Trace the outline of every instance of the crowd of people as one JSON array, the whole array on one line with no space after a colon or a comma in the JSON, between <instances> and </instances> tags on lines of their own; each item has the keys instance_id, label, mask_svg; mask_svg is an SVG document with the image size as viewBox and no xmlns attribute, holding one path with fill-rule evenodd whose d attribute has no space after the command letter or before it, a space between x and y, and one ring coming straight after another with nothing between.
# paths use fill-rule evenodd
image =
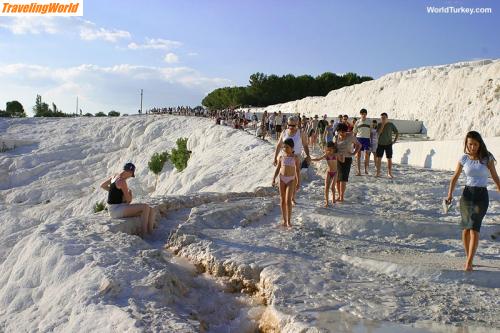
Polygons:
<instances>
[{"instance_id":1,"label":"crowd of people","mask_svg":"<svg viewBox=\"0 0 500 333\"><path fill-rule=\"evenodd\" d=\"M274 156L275 172L273 179L274 187L276 175L280 177L279 187L283 226L291 227L292 208L295 203L295 195L300 190L301 176L297 169L301 167L301 155L305 153L304 162L325 160L327 164L324 193L325 207L329 207L329 193L332 192L332 204L344 201L345 192L354 155L357 160L357 176L361 175L361 155L364 150L364 172L368 175L369 154L375 152L376 177L380 177L381 160L385 153L387 159L388 177L393 178L392 167L392 146L397 140L399 136L396 126L389 121L386 113L380 114L380 124L374 120L370 123L366 118L367 110L363 108L360 112L360 120L355 119L350 124L347 116L339 116L337 121L325 121L320 124L316 116L311 120L293 116L288 119L286 128L281 134L277 144ZM488 150L480 134L475 131L469 131L466 136L464 144L464 154L457 163L456 170L450 182L446 204L451 205L454 190L460 174L464 172L466 176L466 183L460 201L462 240L466 257L464 271L473 271L473 260L478 246L479 234L483 219L487 212L489 201L487 185L490 175L500 193L500 181L495 166L496 160ZM311 158L308 146L316 138L310 139L317 129L325 152L320 156Z\"/></svg>"},{"instance_id":2,"label":"crowd of people","mask_svg":"<svg viewBox=\"0 0 500 333\"><path fill-rule=\"evenodd\" d=\"M151 114L155 115L164 114L176 115L191 116L208 117L208 110L200 106L195 107L183 106L177 106L175 107L155 107L151 109L146 111L146 114Z\"/></svg>"},{"instance_id":3,"label":"crowd of people","mask_svg":"<svg viewBox=\"0 0 500 333\"><path fill-rule=\"evenodd\" d=\"M328 120L327 114L320 119L317 115L310 118L298 115L287 115L277 112L269 114L265 110L259 118L255 112L239 110L219 110L209 111L201 108L178 107L172 108L151 109L150 114L171 114L210 117L215 119L216 124L231 126L236 129L252 129L260 138L273 137L277 140L273 162L276 167L272 181L272 186L278 186L283 227L292 227L292 207L296 205L296 195L301 185L301 169L309 167L311 162L326 161L327 165L324 186L324 207L343 202L354 158L356 158L356 176L362 176L361 168L363 159L364 174L368 176L370 156L374 156L376 178L381 176L381 162L385 153L387 161L387 177L393 178L392 166L393 144L397 142L399 135L397 127L389 121L387 113L380 114L380 120L367 120L367 109L360 109L360 119L354 118L350 121L348 115L340 115L335 119ZM480 228L489 204L487 185L489 175L500 192L500 181L495 168L496 160L488 150L480 134L471 130L466 136L464 144L464 154L457 163L456 170L450 182L448 195L444 202L450 206L459 176L463 171L466 176L466 185L460 200L462 239L466 256L465 271L473 271L473 259L478 246ZM106 179L100 186L108 192L108 212L113 217L141 216L142 225L141 236L151 232L154 225L154 210L146 204L132 204L132 192L127 186L127 179L135 176L135 165L127 162L121 172ZM311 156L309 146L314 151L322 150L319 156ZM330 201L330 191L333 195Z\"/></svg>"}]
</instances>

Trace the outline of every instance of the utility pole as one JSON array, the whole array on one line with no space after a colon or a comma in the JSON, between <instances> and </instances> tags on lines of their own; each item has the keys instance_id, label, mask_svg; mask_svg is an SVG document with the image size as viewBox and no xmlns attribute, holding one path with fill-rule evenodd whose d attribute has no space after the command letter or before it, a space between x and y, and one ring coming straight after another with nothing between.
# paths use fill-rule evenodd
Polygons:
<instances>
[{"instance_id":1,"label":"utility pole","mask_svg":"<svg viewBox=\"0 0 500 333\"><path fill-rule=\"evenodd\" d=\"M143 89L141 89L141 99L140 112L141 110L140 114L142 115L143 107Z\"/></svg>"}]
</instances>

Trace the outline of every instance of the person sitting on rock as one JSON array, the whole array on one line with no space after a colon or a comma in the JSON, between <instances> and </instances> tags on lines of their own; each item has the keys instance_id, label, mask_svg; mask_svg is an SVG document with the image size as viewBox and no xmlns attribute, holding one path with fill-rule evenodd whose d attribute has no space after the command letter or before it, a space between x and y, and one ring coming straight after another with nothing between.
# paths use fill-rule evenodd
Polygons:
<instances>
[{"instance_id":1,"label":"person sitting on rock","mask_svg":"<svg viewBox=\"0 0 500 333\"><path fill-rule=\"evenodd\" d=\"M136 166L132 163L126 163L123 168L122 172L107 179L101 184L101 188L108 191L108 196L107 203L109 215L113 218L141 216L141 227L142 225L140 236L144 237L146 233L151 233L155 222L154 209L146 204L138 203L132 204L132 192L127 185L127 179L131 177L135 177L135 172Z\"/></svg>"}]
</instances>

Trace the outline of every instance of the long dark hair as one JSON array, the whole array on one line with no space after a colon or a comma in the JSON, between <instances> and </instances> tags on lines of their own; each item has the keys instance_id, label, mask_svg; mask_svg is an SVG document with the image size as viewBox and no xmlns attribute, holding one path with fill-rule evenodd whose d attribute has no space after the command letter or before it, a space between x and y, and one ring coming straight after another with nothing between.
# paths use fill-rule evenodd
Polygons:
<instances>
[{"instance_id":1,"label":"long dark hair","mask_svg":"<svg viewBox=\"0 0 500 333\"><path fill-rule=\"evenodd\" d=\"M468 154L471 152L468 152L467 147L467 139L472 139L478 142L479 144L478 154L480 163L483 164L488 164L491 160L495 161L495 159L492 154L488 151L486 145L483 140L480 134L476 131L469 131L466 136L465 138L464 145L464 153Z\"/></svg>"}]
</instances>

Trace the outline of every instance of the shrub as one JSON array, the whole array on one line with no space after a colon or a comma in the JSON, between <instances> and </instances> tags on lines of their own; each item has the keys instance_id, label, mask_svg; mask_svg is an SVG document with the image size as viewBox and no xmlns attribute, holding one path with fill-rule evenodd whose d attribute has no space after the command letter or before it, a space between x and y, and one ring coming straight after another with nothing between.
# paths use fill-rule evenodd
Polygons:
<instances>
[{"instance_id":1,"label":"shrub","mask_svg":"<svg viewBox=\"0 0 500 333\"><path fill-rule=\"evenodd\" d=\"M95 117L104 117L107 115L103 112L101 111L97 113L96 112Z\"/></svg>"},{"instance_id":2,"label":"shrub","mask_svg":"<svg viewBox=\"0 0 500 333\"><path fill-rule=\"evenodd\" d=\"M177 147L177 149L172 149L170 160L173 165L175 166L178 171L182 171L183 170L187 167L187 163L191 153L192 152L187 150L187 138L180 138L176 141Z\"/></svg>"},{"instance_id":3,"label":"shrub","mask_svg":"<svg viewBox=\"0 0 500 333\"><path fill-rule=\"evenodd\" d=\"M112 117L116 117L120 116L120 112L114 111L115 110L111 111L108 113L108 116Z\"/></svg>"},{"instance_id":4,"label":"shrub","mask_svg":"<svg viewBox=\"0 0 500 333\"><path fill-rule=\"evenodd\" d=\"M93 117L93 114L91 113L87 113L83 115L86 117Z\"/></svg>"},{"instance_id":5,"label":"shrub","mask_svg":"<svg viewBox=\"0 0 500 333\"><path fill-rule=\"evenodd\" d=\"M6 113L10 115L12 117L22 117L20 118L26 117L26 114L23 107L21 103L17 101L6 102Z\"/></svg>"},{"instance_id":6,"label":"shrub","mask_svg":"<svg viewBox=\"0 0 500 333\"><path fill-rule=\"evenodd\" d=\"M166 161L170 158L170 156L166 150L165 152L159 153L154 153L151 158L148 164L149 169L156 175L155 190L157 184L158 176L162 170Z\"/></svg>"},{"instance_id":7,"label":"shrub","mask_svg":"<svg viewBox=\"0 0 500 333\"><path fill-rule=\"evenodd\" d=\"M6 152L10 150L16 148L14 147L15 148L10 148L2 141L0 141L0 153Z\"/></svg>"},{"instance_id":8,"label":"shrub","mask_svg":"<svg viewBox=\"0 0 500 333\"><path fill-rule=\"evenodd\" d=\"M96 202L93 207L93 209L94 213L95 213L105 210L105 203L102 201L98 202Z\"/></svg>"}]
</instances>

